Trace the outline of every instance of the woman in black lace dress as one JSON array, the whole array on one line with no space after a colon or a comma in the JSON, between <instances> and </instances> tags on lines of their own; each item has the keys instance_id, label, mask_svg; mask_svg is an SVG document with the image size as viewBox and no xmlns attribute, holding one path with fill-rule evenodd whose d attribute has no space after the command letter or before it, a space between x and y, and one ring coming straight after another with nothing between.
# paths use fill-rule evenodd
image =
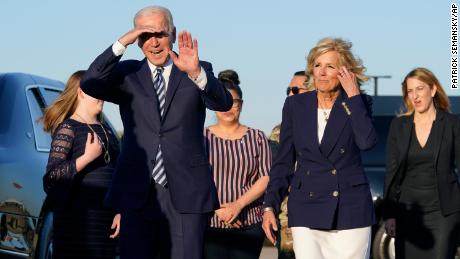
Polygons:
<instances>
[{"instance_id":1,"label":"woman in black lace dress","mask_svg":"<svg viewBox=\"0 0 460 259\"><path fill-rule=\"evenodd\" d=\"M113 210L106 208L103 203L106 192L111 182L113 169L119 152L118 143L114 134L108 126L99 120L103 102L85 94L79 87L81 77L85 71L78 71L70 77L64 91L46 111L43 120L45 130L52 133L52 141L47 170L43 180L45 191L54 203L53 238L53 258L115 258L116 236L118 236L120 225L120 216Z\"/></svg>"}]
</instances>

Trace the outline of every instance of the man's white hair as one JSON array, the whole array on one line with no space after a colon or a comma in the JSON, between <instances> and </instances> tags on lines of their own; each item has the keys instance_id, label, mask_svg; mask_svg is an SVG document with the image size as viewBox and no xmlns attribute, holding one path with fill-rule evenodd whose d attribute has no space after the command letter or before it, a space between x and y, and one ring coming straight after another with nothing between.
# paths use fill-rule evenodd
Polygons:
<instances>
[{"instance_id":1,"label":"man's white hair","mask_svg":"<svg viewBox=\"0 0 460 259\"><path fill-rule=\"evenodd\" d=\"M147 6L138 11L134 17L133 22L135 27L136 25L136 21L138 17L151 15L155 13L162 13L164 14L168 24L168 33L172 33L175 27L174 25L173 18L171 12L167 8L160 6Z\"/></svg>"}]
</instances>

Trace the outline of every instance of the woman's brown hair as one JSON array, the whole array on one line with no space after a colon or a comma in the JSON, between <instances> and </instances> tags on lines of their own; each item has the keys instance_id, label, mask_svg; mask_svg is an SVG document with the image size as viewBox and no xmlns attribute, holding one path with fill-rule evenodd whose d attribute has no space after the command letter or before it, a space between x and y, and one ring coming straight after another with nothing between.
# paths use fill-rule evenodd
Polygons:
<instances>
[{"instance_id":1,"label":"woman's brown hair","mask_svg":"<svg viewBox=\"0 0 460 259\"><path fill-rule=\"evenodd\" d=\"M76 72L71 75L67 82L64 90L49 107L46 108L44 115L42 119L44 131L48 132L53 133L60 123L61 123L75 112L78 102L77 95L78 97L77 91L80 86L80 81L85 71L81 70Z\"/></svg>"},{"instance_id":2,"label":"woman's brown hair","mask_svg":"<svg viewBox=\"0 0 460 259\"><path fill-rule=\"evenodd\" d=\"M433 98L434 105L436 108L446 112L450 112L450 105L448 97L445 92L435 75L428 69L419 67L420 68L416 68L407 74L402 83L402 93L405 107L405 111L400 115L410 115L414 113L414 108L411 102L408 98L407 87L407 81L410 77L421 81L427 84L431 89L436 85L436 92Z\"/></svg>"}]
</instances>

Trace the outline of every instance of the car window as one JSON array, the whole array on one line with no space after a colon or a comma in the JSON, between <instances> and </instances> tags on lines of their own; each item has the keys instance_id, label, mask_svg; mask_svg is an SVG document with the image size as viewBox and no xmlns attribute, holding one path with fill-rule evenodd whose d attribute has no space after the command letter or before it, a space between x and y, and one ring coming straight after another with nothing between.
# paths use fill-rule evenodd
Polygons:
<instances>
[{"instance_id":1,"label":"car window","mask_svg":"<svg viewBox=\"0 0 460 259\"><path fill-rule=\"evenodd\" d=\"M378 142L376 146L370 150L362 153L363 166L385 166L385 149L389 128L389 127L394 116L374 116L374 126L377 132L378 136Z\"/></svg>"},{"instance_id":2,"label":"car window","mask_svg":"<svg viewBox=\"0 0 460 259\"><path fill-rule=\"evenodd\" d=\"M59 96L60 92L61 91L53 89L45 88L40 88L40 92L43 98L46 105L47 106L51 105L55 99Z\"/></svg>"},{"instance_id":3,"label":"car window","mask_svg":"<svg viewBox=\"0 0 460 259\"><path fill-rule=\"evenodd\" d=\"M14 102L16 98L16 91L12 91L11 89L7 87L5 81L7 80L3 80L4 76L0 76L0 116L1 120L0 127L0 135L6 133L8 130L10 126L13 116L12 110L11 110L14 106Z\"/></svg>"},{"instance_id":4,"label":"car window","mask_svg":"<svg viewBox=\"0 0 460 259\"><path fill-rule=\"evenodd\" d=\"M49 152L51 143L51 135L43 130L43 126L40 120L42 118L44 110L48 105L52 103L54 99L61 93L57 90L45 88L34 87L30 87L27 91L27 100L29 105L31 118L33 126L35 139L36 148L38 151Z\"/></svg>"},{"instance_id":5,"label":"car window","mask_svg":"<svg viewBox=\"0 0 460 259\"><path fill-rule=\"evenodd\" d=\"M29 106L31 119L32 121L34 132L36 148L39 151L49 151L51 142L51 136L45 132L44 132L41 124L40 119L43 115L43 111L45 106L43 97L41 96L40 92L37 87L27 89L27 99Z\"/></svg>"}]
</instances>

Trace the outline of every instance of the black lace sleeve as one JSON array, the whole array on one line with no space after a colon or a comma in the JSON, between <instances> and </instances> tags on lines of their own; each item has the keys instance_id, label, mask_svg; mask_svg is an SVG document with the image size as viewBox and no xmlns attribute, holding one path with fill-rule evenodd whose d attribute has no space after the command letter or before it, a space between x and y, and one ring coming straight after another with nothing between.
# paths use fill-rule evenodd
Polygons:
<instances>
[{"instance_id":1,"label":"black lace sleeve","mask_svg":"<svg viewBox=\"0 0 460 259\"><path fill-rule=\"evenodd\" d=\"M70 160L70 151L71 153L75 133L70 124L64 122L58 127L53 135L47 168L46 169L46 173L43 178L44 191L55 198L65 199L70 192L73 180L76 173L76 160Z\"/></svg>"}]
</instances>

